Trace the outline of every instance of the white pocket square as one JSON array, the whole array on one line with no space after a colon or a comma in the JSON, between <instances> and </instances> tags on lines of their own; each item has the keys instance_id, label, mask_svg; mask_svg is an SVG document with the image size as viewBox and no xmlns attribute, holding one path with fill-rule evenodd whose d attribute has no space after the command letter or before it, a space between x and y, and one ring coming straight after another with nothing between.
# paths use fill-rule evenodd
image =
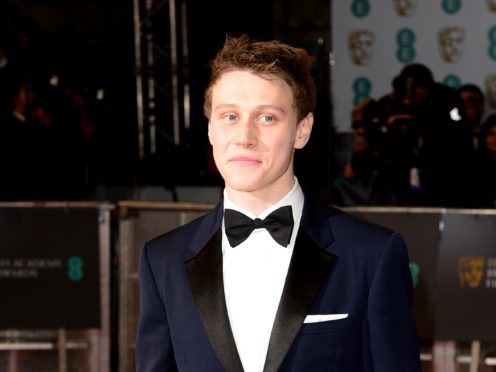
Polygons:
<instances>
[{"instance_id":1,"label":"white pocket square","mask_svg":"<svg viewBox=\"0 0 496 372\"><path fill-rule=\"evenodd\" d=\"M304 321L304 323L314 323L328 321L338 320L347 318L349 314L316 314L314 315L307 315Z\"/></svg>"}]
</instances>

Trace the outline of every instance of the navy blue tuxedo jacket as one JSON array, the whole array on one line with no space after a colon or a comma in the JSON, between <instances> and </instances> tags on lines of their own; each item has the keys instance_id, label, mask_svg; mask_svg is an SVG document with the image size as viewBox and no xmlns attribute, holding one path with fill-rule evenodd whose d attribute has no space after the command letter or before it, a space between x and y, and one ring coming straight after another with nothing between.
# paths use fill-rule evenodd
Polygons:
<instances>
[{"instance_id":1,"label":"navy blue tuxedo jacket","mask_svg":"<svg viewBox=\"0 0 496 372\"><path fill-rule=\"evenodd\" d=\"M294 250L270 339L264 372L283 371L303 371L307 372L330 371L348 372L371 371L385 372L420 371L419 353L415 326L411 311L412 288L407 251L402 238L389 230L359 220L336 209L326 207L306 197L301 221ZM221 228L224 208L221 203L210 213L188 224L148 242L142 250L140 258L140 313L136 349L137 372L179 371L202 372L243 371L230 326L224 297L221 242ZM344 319L313 323L303 323L308 314L350 314Z\"/></svg>"}]
</instances>

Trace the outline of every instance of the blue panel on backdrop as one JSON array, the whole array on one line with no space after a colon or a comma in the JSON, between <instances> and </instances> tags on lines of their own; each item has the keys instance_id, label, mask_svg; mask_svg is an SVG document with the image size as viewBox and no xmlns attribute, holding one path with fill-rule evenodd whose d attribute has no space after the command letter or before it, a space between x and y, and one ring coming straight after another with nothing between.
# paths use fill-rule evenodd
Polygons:
<instances>
[{"instance_id":1,"label":"blue panel on backdrop","mask_svg":"<svg viewBox=\"0 0 496 372\"><path fill-rule=\"evenodd\" d=\"M0 291L2 298L0 309L0 328L96 328L100 326L99 242L98 217L99 213L97 209L76 208L1 208L0 213Z\"/></svg>"},{"instance_id":2,"label":"blue panel on backdrop","mask_svg":"<svg viewBox=\"0 0 496 372\"><path fill-rule=\"evenodd\" d=\"M474 215L446 214L442 219L444 227L440 247L438 278L438 295L435 320L436 326L435 333L436 339L445 339L461 341L466 340L496 340L496 324L495 320L496 308L496 215Z\"/></svg>"}]
</instances>

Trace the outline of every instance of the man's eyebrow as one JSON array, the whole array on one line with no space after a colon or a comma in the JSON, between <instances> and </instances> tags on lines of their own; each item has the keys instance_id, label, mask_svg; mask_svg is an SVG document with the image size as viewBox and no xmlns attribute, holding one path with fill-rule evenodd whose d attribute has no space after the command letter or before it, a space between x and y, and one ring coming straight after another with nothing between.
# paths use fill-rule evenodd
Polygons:
<instances>
[{"instance_id":1,"label":"man's eyebrow","mask_svg":"<svg viewBox=\"0 0 496 372\"><path fill-rule=\"evenodd\" d=\"M274 110L278 111L282 113L284 113L287 111L283 108L275 105L260 105L255 107L257 108L255 109L261 110L265 110L267 109ZM236 104L224 103L218 105L213 108L213 111L217 111L223 109L232 109L237 108L240 106Z\"/></svg>"},{"instance_id":2,"label":"man's eyebrow","mask_svg":"<svg viewBox=\"0 0 496 372\"><path fill-rule=\"evenodd\" d=\"M213 111L216 111L222 109L232 109L237 107L239 106L235 104L223 103L218 105L213 108Z\"/></svg>"},{"instance_id":3,"label":"man's eyebrow","mask_svg":"<svg viewBox=\"0 0 496 372\"><path fill-rule=\"evenodd\" d=\"M256 108L261 109L269 109L278 111L282 113L284 113L287 111L283 108L278 106L272 105L261 105Z\"/></svg>"}]
</instances>

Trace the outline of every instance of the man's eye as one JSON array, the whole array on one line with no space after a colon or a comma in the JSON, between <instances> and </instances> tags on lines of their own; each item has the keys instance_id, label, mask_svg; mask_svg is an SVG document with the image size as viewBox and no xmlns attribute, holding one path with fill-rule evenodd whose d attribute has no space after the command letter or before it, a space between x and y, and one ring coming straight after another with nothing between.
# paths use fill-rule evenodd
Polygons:
<instances>
[{"instance_id":1,"label":"man's eye","mask_svg":"<svg viewBox=\"0 0 496 372\"><path fill-rule=\"evenodd\" d=\"M272 122L274 121L274 117L270 115L263 115L261 118L262 121L268 123Z\"/></svg>"},{"instance_id":2,"label":"man's eye","mask_svg":"<svg viewBox=\"0 0 496 372\"><path fill-rule=\"evenodd\" d=\"M225 119L228 121L232 121L236 120L237 116L236 118L236 115L232 114L229 114L225 116Z\"/></svg>"}]
</instances>

